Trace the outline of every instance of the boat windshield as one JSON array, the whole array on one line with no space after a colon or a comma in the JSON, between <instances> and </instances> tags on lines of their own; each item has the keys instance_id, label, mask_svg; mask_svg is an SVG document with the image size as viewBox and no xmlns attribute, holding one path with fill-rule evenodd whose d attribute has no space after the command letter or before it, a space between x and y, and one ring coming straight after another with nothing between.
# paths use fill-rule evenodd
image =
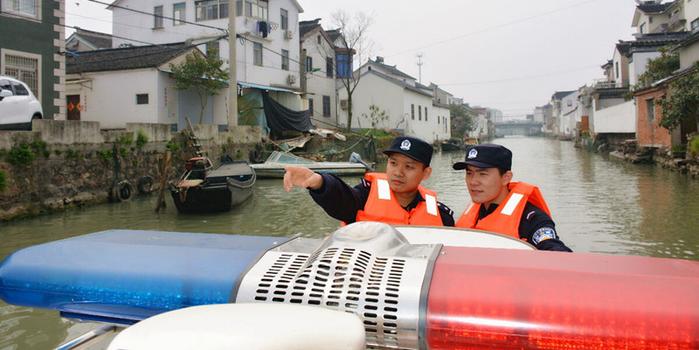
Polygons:
<instances>
[{"instance_id":1,"label":"boat windshield","mask_svg":"<svg viewBox=\"0 0 699 350\"><path fill-rule=\"evenodd\" d=\"M273 162L275 163L296 164L311 164L315 163L314 161L299 157L290 153L286 153L277 151L273 151L271 155L267 159L264 163L269 163Z\"/></svg>"}]
</instances>

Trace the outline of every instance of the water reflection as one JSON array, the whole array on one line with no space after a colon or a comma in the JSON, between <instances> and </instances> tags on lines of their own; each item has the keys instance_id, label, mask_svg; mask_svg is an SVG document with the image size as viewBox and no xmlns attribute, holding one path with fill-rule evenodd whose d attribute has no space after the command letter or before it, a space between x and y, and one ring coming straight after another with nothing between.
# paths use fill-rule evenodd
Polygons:
<instances>
[{"instance_id":1,"label":"water reflection","mask_svg":"<svg viewBox=\"0 0 699 350\"><path fill-rule=\"evenodd\" d=\"M571 143L539 138L506 138L493 141L509 147L514 152L513 169L515 180L527 181L539 186L550 206L559 232L566 244L576 251L699 259L699 182L680 174L652 166L641 166L608 160L600 156L575 149ZM306 191L297 189L289 193L283 192L280 180L261 180L256 183L253 199L229 213L206 215L179 215L170 200L166 211L155 215L155 198L139 198L128 202L84 208L0 225L0 258L26 246L83 234L116 228L171 231L272 235L286 236L299 233L306 236L321 237L337 228L338 224L315 205ZM58 313L6 305L0 301L0 349L19 349L50 348L92 326L59 319ZM424 184L438 193L439 199L453 209L457 219L470 200L464 181L464 171L452 171L451 164L464 159L464 152L436 154L433 158L433 176ZM359 178L348 178L347 182L353 186Z\"/></svg>"}]
</instances>

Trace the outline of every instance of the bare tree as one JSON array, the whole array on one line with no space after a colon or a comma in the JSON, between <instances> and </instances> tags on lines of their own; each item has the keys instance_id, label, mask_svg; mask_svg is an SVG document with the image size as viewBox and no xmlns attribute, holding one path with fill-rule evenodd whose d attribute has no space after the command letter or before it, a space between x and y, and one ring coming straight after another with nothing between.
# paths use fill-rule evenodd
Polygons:
<instances>
[{"instance_id":1,"label":"bare tree","mask_svg":"<svg viewBox=\"0 0 699 350\"><path fill-rule=\"evenodd\" d=\"M352 15L342 10L339 10L332 14L334 24L341 33L338 39L340 48L346 50L351 58L353 54L353 61L357 62L359 67L370 55L373 43L368 37L367 31L373 22L373 18L362 12L358 12ZM362 76L359 68L354 72L349 72L349 74L336 75L341 82L347 94L347 132L351 131L353 113L352 96Z\"/></svg>"}]
</instances>

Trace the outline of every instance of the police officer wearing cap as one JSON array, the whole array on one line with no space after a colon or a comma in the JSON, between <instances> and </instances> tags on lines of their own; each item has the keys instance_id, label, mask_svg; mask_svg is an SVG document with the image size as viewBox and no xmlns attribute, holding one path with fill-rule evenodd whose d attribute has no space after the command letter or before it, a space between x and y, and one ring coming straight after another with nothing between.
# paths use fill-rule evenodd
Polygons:
<instances>
[{"instance_id":1,"label":"police officer wearing cap","mask_svg":"<svg viewBox=\"0 0 699 350\"><path fill-rule=\"evenodd\" d=\"M284 187L288 192L295 186L309 189L311 196L330 216L347 224L357 221L376 221L390 224L407 225L454 226L453 212L447 207L437 201L435 193L419 185L431 175L432 169L430 165L433 149L431 145L422 140L412 137L396 137L384 152L389 157L385 173L367 173L362 181L355 187L351 187L333 174L319 174L303 167L287 166L284 178Z\"/></svg>"},{"instance_id":2,"label":"police officer wearing cap","mask_svg":"<svg viewBox=\"0 0 699 350\"><path fill-rule=\"evenodd\" d=\"M538 187L524 182L512 182L512 152L504 146L492 144L481 144L469 148L464 162L458 162L452 165L455 170L466 170L465 180L473 203L468 207L456 224L457 227L472 228L500 233L524 240L542 250L563 251L572 252L558 237L550 211Z\"/></svg>"}]
</instances>

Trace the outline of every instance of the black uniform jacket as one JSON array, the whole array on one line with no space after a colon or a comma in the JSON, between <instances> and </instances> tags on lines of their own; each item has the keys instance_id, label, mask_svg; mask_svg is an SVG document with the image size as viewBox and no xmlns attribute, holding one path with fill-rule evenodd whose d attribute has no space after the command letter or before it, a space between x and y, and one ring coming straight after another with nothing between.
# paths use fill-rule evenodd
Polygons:
<instances>
[{"instance_id":1,"label":"black uniform jacket","mask_svg":"<svg viewBox=\"0 0 699 350\"><path fill-rule=\"evenodd\" d=\"M527 242L533 245L540 250L546 250L572 252L559 238L555 230L555 225L550 216L540 209L530 203L527 203L520 221L519 229L519 235L521 239L526 239ZM485 205L480 206L479 216L479 220L494 212L499 206L493 203L486 210Z\"/></svg>"}]
</instances>

